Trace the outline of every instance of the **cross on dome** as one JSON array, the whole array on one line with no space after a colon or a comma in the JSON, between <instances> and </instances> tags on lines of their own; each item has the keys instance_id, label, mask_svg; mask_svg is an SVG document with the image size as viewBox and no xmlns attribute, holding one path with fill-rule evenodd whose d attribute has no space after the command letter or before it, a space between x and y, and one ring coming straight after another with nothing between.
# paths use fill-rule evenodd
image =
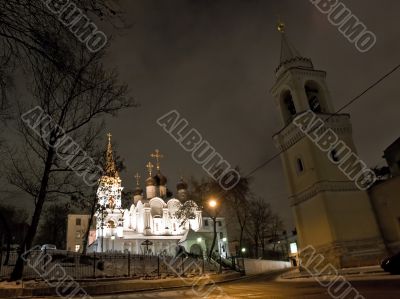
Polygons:
<instances>
[{"instance_id":1,"label":"cross on dome","mask_svg":"<svg viewBox=\"0 0 400 299\"><path fill-rule=\"evenodd\" d=\"M159 173L160 170L160 159L164 158L164 155L160 153L161 152L157 149L156 148L155 153L153 153L149 156L156 159L156 168Z\"/></svg>"},{"instance_id":2,"label":"cross on dome","mask_svg":"<svg viewBox=\"0 0 400 299\"><path fill-rule=\"evenodd\" d=\"M154 165L149 161L146 165L146 167L149 173L149 177L153 176L152 175L152 170L154 167Z\"/></svg>"},{"instance_id":3,"label":"cross on dome","mask_svg":"<svg viewBox=\"0 0 400 299\"><path fill-rule=\"evenodd\" d=\"M138 172L137 174L136 172L135 177L137 186L141 185L140 184L140 179L141 177Z\"/></svg>"}]
</instances>

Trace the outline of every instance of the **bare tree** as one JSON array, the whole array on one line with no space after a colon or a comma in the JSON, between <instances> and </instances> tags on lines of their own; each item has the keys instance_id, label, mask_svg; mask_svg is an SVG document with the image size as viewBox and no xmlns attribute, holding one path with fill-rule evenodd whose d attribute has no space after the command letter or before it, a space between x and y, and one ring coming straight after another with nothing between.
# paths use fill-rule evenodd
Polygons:
<instances>
[{"instance_id":1,"label":"bare tree","mask_svg":"<svg viewBox=\"0 0 400 299\"><path fill-rule=\"evenodd\" d=\"M40 227L37 235L35 239L35 244L54 244L57 248L61 249L65 248L66 243L67 231L67 221L68 215L70 211L70 204L53 203L45 207L43 215L41 218Z\"/></svg>"},{"instance_id":2,"label":"bare tree","mask_svg":"<svg viewBox=\"0 0 400 299\"><path fill-rule=\"evenodd\" d=\"M208 216L213 220L213 229L214 233L213 240L209 254L210 258L216 243L217 234L216 229L217 223L216 219L221 215L228 215L229 212L233 214L236 219L239 226L240 236L240 247L242 246L243 238L247 220L248 219L248 215L246 207L247 205L248 199L251 193L250 188L250 180L242 176L239 181L235 186L235 187L229 190L224 190L218 183L218 182L211 178L203 178L202 180L198 181L192 178L190 192L190 198L200 206L206 214ZM212 197L217 201L217 205L212 208L209 205L209 201ZM238 166L236 170L240 173ZM185 210L185 205L181 208ZM191 209L186 209L188 211Z\"/></svg>"},{"instance_id":3,"label":"bare tree","mask_svg":"<svg viewBox=\"0 0 400 299\"><path fill-rule=\"evenodd\" d=\"M33 68L34 72L32 90L35 104L44 111L41 115L36 108L27 113L23 105L19 105L19 131L22 141L26 145L19 151L9 150L10 162L7 166L9 182L28 194L34 200L35 208L29 230L24 241L20 247L19 257L10 279L20 279L23 271L23 263L21 256L25 248L30 248L35 237L43 206L46 201L55 198L85 197L93 189L87 187L81 178L74 173L71 169L80 169L88 174L95 171L95 165L90 165L90 154L96 152L96 141L101 131L102 117L106 115L115 115L119 110L134 106L132 99L127 96L128 91L126 86L117 84L117 73L105 71L102 66L103 52L88 55L86 48L82 45L76 45L74 49L74 59L69 63L77 70L72 77L70 72L60 72L59 68L46 59L41 59L42 64L35 64Z\"/></svg>"},{"instance_id":4,"label":"bare tree","mask_svg":"<svg viewBox=\"0 0 400 299\"><path fill-rule=\"evenodd\" d=\"M267 229L271 222L272 218L272 212L270 204L266 202L263 198L257 197L259 198L254 198L250 201L248 206L249 208L249 224L247 227L247 231L254 244L255 255L258 259L259 256L259 248L263 240L263 234Z\"/></svg>"}]
</instances>

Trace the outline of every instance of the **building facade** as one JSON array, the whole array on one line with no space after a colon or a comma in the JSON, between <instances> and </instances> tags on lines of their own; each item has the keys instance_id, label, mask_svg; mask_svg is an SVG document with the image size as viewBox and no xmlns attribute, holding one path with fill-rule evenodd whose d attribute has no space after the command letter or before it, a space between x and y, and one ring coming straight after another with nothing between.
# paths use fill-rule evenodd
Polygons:
<instances>
[{"instance_id":1,"label":"building facade","mask_svg":"<svg viewBox=\"0 0 400 299\"><path fill-rule=\"evenodd\" d=\"M384 157L386 160L389 167L389 175L387 178L377 181L369 191L369 194L377 217L381 232L389 253L394 254L400 252L400 170L400 137L384 151Z\"/></svg>"},{"instance_id":2,"label":"building facade","mask_svg":"<svg viewBox=\"0 0 400 299\"><path fill-rule=\"evenodd\" d=\"M83 242L89 223L90 215L68 214L67 231L67 236L66 249L69 251L82 252L84 246ZM95 222L89 232L88 245L92 244L96 238L95 226Z\"/></svg>"}]
</instances>

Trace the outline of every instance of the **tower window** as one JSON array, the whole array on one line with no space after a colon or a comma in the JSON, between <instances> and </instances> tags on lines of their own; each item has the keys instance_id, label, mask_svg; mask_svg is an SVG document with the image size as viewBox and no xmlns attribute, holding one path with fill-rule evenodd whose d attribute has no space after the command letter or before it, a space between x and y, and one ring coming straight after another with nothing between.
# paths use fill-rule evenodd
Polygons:
<instances>
[{"instance_id":1,"label":"tower window","mask_svg":"<svg viewBox=\"0 0 400 299\"><path fill-rule=\"evenodd\" d=\"M338 162L340 160L337 154L337 151L336 150L332 150L330 153L331 157L333 161Z\"/></svg>"},{"instance_id":2,"label":"tower window","mask_svg":"<svg viewBox=\"0 0 400 299\"><path fill-rule=\"evenodd\" d=\"M80 226L81 224L81 219L80 218L76 218L76 226Z\"/></svg>"},{"instance_id":3,"label":"tower window","mask_svg":"<svg viewBox=\"0 0 400 299\"><path fill-rule=\"evenodd\" d=\"M302 173L304 170L304 166L303 162L299 157L296 161L296 165L297 173Z\"/></svg>"},{"instance_id":4,"label":"tower window","mask_svg":"<svg viewBox=\"0 0 400 299\"><path fill-rule=\"evenodd\" d=\"M310 82L305 86L305 90L307 97L310 109L314 112L317 113L321 113L322 111L322 109L320 101L319 91L315 83L311 82Z\"/></svg>"},{"instance_id":5,"label":"tower window","mask_svg":"<svg viewBox=\"0 0 400 299\"><path fill-rule=\"evenodd\" d=\"M205 226L208 226L208 220L205 220L204 223Z\"/></svg>"},{"instance_id":6,"label":"tower window","mask_svg":"<svg viewBox=\"0 0 400 299\"><path fill-rule=\"evenodd\" d=\"M285 96L284 101L284 102L288 111L289 111L290 115L294 115L296 114L296 110L292 97L292 96L289 91Z\"/></svg>"}]
</instances>

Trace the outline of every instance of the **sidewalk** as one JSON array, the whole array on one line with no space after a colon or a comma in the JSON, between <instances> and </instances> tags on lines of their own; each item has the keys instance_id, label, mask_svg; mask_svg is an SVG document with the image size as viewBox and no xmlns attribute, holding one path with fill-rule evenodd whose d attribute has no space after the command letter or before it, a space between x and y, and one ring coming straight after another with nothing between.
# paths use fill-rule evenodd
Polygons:
<instances>
[{"instance_id":1,"label":"sidewalk","mask_svg":"<svg viewBox=\"0 0 400 299\"><path fill-rule=\"evenodd\" d=\"M140 279L102 280L87 280L79 282L81 288L85 290L90 296L122 293L169 289L187 287L191 287L194 285L199 285L201 286L230 281L238 279L242 276L236 272L228 272L220 275L216 274L194 277L171 278L147 280ZM20 284L4 282L0 283L0 298L30 297L41 296L53 296L57 295L55 287L50 287L41 281L32 281L28 282L24 282L23 286Z\"/></svg>"},{"instance_id":2,"label":"sidewalk","mask_svg":"<svg viewBox=\"0 0 400 299\"><path fill-rule=\"evenodd\" d=\"M278 280L283 281L309 281L313 280L317 277L321 277L325 280L334 279L339 276L342 276L349 280L375 279L400 279L400 275L391 275L383 270L380 266L367 266L369 267L364 267L346 268L338 270L338 275L328 275L323 273L319 274L312 275L306 271L300 272L298 268L291 271L280 276Z\"/></svg>"}]
</instances>

